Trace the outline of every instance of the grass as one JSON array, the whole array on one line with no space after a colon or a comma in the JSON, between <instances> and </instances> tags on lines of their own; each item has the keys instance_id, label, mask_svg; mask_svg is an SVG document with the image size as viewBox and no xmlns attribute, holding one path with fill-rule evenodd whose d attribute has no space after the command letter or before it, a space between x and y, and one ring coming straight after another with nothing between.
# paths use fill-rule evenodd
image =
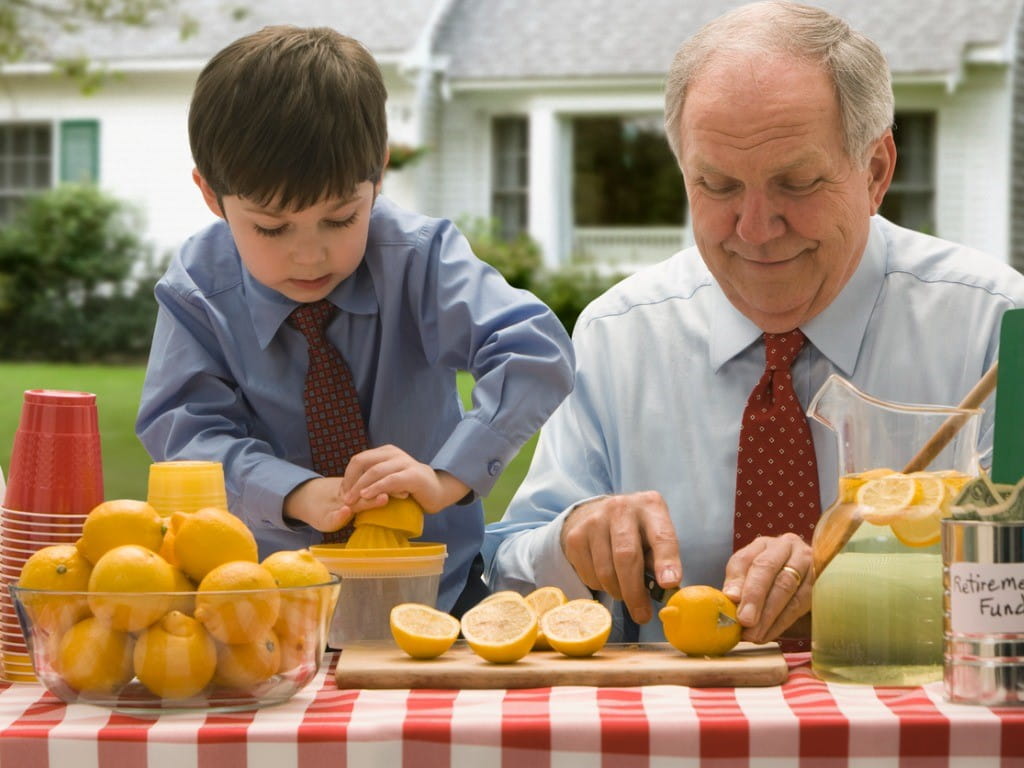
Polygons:
<instances>
[{"instance_id":1,"label":"grass","mask_svg":"<svg viewBox=\"0 0 1024 768\"><path fill-rule=\"evenodd\" d=\"M107 366L4 363L0 364L0 466L6 474L15 432L19 423L24 391L28 389L63 389L87 391L97 394L97 406L102 443L105 497L144 499L147 493L148 471L151 460L135 435L134 423L144 375L144 366ZM489 522L500 518L527 470L536 442L535 435L509 465L484 503L486 516ZM473 379L463 372L458 381L463 400L468 404Z\"/></svg>"}]
</instances>

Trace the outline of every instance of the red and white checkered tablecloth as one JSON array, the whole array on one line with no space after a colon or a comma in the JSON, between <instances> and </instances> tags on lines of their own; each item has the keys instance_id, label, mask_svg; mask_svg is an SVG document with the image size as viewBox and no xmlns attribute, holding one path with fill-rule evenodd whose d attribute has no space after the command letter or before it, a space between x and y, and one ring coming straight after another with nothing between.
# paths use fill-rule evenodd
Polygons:
<instances>
[{"instance_id":1,"label":"red and white checkered tablecloth","mask_svg":"<svg viewBox=\"0 0 1024 768\"><path fill-rule=\"evenodd\" d=\"M673 686L630 688L559 687L523 690L337 690L333 680L333 663L290 702L256 711L223 715L173 714L141 719L86 705L64 705L38 685L0 685L0 768L189 768L275 768L484 766L658 768L673 766L832 767L847 766L918 768L949 766L1005 768L1024 765L1024 708L992 708L951 704L944 700L941 683L906 689L832 685L815 679L803 659L789 656L793 668L788 681L779 687L702 689Z\"/></svg>"}]
</instances>

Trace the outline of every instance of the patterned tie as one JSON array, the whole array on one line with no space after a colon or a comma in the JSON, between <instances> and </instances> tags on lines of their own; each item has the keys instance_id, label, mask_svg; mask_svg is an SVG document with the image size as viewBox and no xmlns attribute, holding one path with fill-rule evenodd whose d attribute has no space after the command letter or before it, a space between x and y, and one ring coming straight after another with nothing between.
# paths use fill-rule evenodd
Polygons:
<instances>
[{"instance_id":1,"label":"patterned tie","mask_svg":"<svg viewBox=\"0 0 1024 768\"><path fill-rule=\"evenodd\" d=\"M776 536L788 532L798 533L808 544L820 511L820 498L814 446L809 426L793 387L790 367L806 340L799 329L782 334L765 333L766 370L750 395L743 417L739 438L733 548L737 551L760 535Z\"/></svg>"},{"instance_id":2,"label":"patterned tie","mask_svg":"<svg viewBox=\"0 0 1024 768\"><path fill-rule=\"evenodd\" d=\"M309 361L304 390L304 401L313 470L327 477L342 477L352 456L368 447L365 427L356 389L351 372L342 355L327 339L326 329L337 310L327 299L312 303L301 305L290 314L288 322L304 334L309 346ZM323 541L338 542L347 541L353 529L351 524L333 533L325 533Z\"/></svg>"}]
</instances>

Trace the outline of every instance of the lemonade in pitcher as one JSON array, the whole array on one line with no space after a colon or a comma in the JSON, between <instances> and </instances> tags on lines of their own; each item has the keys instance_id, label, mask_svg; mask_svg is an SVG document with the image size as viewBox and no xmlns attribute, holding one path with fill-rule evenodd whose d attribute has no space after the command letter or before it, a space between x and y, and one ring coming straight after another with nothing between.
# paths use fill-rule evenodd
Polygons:
<instances>
[{"instance_id":1,"label":"lemonade in pitcher","mask_svg":"<svg viewBox=\"0 0 1024 768\"><path fill-rule=\"evenodd\" d=\"M812 612L813 666L817 675L831 681L901 686L917 685L941 679L943 660L943 597L940 519L949 515L950 503L971 476L953 470L905 474L882 468L841 477L838 503L863 521L842 550L826 567L814 585Z\"/></svg>"},{"instance_id":2,"label":"lemonade in pitcher","mask_svg":"<svg viewBox=\"0 0 1024 768\"><path fill-rule=\"evenodd\" d=\"M817 676L828 681L888 686L913 686L942 679L944 646L941 519L948 516L957 493L978 471L979 410L935 405L913 405L887 402L867 395L839 376L831 376L813 398L808 414L836 433L838 484L836 500L817 523L812 544L815 579L812 595L812 666Z\"/></svg>"}]
</instances>

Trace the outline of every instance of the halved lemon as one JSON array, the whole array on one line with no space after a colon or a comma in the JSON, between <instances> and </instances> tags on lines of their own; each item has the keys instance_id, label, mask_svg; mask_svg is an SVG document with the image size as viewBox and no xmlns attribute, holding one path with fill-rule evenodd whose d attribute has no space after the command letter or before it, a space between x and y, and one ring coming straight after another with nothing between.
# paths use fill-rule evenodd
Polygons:
<instances>
[{"instance_id":1,"label":"halved lemon","mask_svg":"<svg viewBox=\"0 0 1024 768\"><path fill-rule=\"evenodd\" d=\"M535 612L521 596L497 595L479 603L464 614L461 621L462 633L471 649L482 658L495 663L510 663L525 657L532 649L538 630L538 623Z\"/></svg>"},{"instance_id":2,"label":"halved lemon","mask_svg":"<svg viewBox=\"0 0 1024 768\"><path fill-rule=\"evenodd\" d=\"M550 609L567 604L567 598L563 591L557 586L545 586L537 589L524 597L526 601L537 615L539 622ZM541 626L534 644L534 650L547 650L552 647L548 642L544 633L541 621Z\"/></svg>"},{"instance_id":3,"label":"halved lemon","mask_svg":"<svg viewBox=\"0 0 1024 768\"><path fill-rule=\"evenodd\" d=\"M567 656L580 657L592 655L604 647L612 629L612 616L605 606L595 600L577 599L552 608L545 612L540 621L541 629L553 649Z\"/></svg>"},{"instance_id":4,"label":"halved lemon","mask_svg":"<svg viewBox=\"0 0 1024 768\"><path fill-rule=\"evenodd\" d=\"M918 490L918 484L915 478L902 473L893 473L869 480L856 491L856 500L861 509L863 519L875 525L882 525L890 523L904 513L906 509L914 503Z\"/></svg>"},{"instance_id":5,"label":"halved lemon","mask_svg":"<svg viewBox=\"0 0 1024 768\"><path fill-rule=\"evenodd\" d=\"M432 659L445 653L457 639L460 629L458 620L446 613L426 605L414 603L402 603L393 607L390 613L390 628L397 645L411 657L417 659Z\"/></svg>"}]
</instances>

